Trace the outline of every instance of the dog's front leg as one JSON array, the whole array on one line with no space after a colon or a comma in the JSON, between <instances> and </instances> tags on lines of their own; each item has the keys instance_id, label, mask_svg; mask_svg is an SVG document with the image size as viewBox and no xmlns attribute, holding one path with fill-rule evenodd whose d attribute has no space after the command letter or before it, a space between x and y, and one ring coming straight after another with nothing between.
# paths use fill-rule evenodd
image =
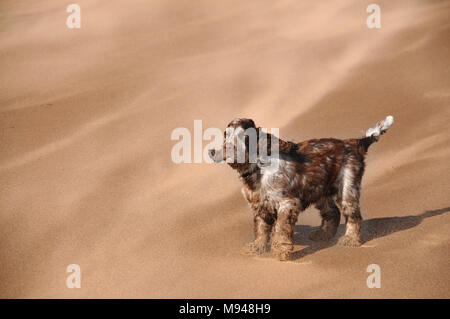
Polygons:
<instances>
[{"instance_id":1,"label":"dog's front leg","mask_svg":"<svg viewBox=\"0 0 450 319\"><path fill-rule=\"evenodd\" d=\"M281 261L285 261L290 259L291 254L293 250L293 241L292 241L295 223L297 222L298 212L295 208L291 203L286 203L288 204L281 205L278 211L277 218L274 227L272 239L271 249L273 254Z\"/></svg>"},{"instance_id":2,"label":"dog's front leg","mask_svg":"<svg viewBox=\"0 0 450 319\"><path fill-rule=\"evenodd\" d=\"M254 218L254 231L255 239L253 242L249 243L243 248L242 253L248 255L258 255L263 254L266 250L267 245L272 227L271 223L268 223L261 215L257 213Z\"/></svg>"}]
</instances>

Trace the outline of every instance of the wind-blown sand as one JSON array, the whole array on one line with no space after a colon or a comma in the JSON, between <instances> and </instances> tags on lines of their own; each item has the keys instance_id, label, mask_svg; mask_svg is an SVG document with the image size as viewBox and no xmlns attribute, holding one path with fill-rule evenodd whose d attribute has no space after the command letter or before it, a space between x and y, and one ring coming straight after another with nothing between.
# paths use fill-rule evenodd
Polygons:
<instances>
[{"instance_id":1,"label":"wind-blown sand","mask_svg":"<svg viewBox=\"0 0 450 319\"><path fill-rule=\"evenodd\" d=\"M382 10L382 29L366 28L366 1L174 1L123 1L77 0L82 10L82 29L66 28L66 5L59 0L31 1L3 0L0 4L0 194L0 298L109 297L248 298L367 298L450 297L449 253L450 197L450 126L450 30L448 1L378 1ZM194 119L203 119L203 128L214 127L224 128L233 117L252 117L259 126L280 128L280 137L296 141L320 137L356 137L390 113L395 117L395 125L369 151L361 199L365 245L356 249L310 242L308 235L320 222L317 212L312 208L300 215L295 233L295 259L286 263L267 257L240 256L239 248L252 239L252 218L234 172L224 165L196 164L174 164L171 160L171 131L179 126L193 130ZM82 289L68 289L65 285L67 264L81 265ZM381 289L368 289L366 267L372 263L381 266Z\"/></svg>"}]
</instances>

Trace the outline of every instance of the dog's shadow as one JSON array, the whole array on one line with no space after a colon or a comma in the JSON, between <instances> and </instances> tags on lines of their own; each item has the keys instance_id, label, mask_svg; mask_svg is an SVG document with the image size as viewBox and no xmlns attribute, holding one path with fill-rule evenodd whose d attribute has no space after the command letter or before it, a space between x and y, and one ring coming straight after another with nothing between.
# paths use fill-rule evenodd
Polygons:
<instances>
[{"instance_id":1,"label":"dog's shadow","mask_svg":"<svg viewBox=\"0 0 450 319\"><path fill-rule=\"evenodd\" d=\"M426 211L419 215L413 215L400 217L375 218L362 221L362 239L364 243L366 243L374 239L386 236L396 232L406 230L418 226L424 219L446 213L450 211L450 207L442 208L442 209ZM320 227L313 227L306 225L296 225L294 231L294 236L293 241L295 245L308 246L300 250L293 252L291 259L294 260L301 258L325 248L335 245L340 237L345 233L345 225L341 224L338 229L337 233L334 238L327 242L314 242L308 238L309 234Z\"/></svg>"}]
</instances>

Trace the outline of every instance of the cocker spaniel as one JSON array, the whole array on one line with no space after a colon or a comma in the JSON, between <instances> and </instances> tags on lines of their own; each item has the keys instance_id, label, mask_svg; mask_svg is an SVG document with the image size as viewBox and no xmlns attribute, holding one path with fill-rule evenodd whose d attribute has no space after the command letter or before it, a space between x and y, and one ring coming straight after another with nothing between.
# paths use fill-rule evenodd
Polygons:
<instances>
[{"instance_id":1,"label":"cocker spaniel","mask_svg":"<svg viewBox=\"0 0 450 319\"><path fill-rule=\"evenodd\" d=\"M367 130L365 137L341 140L332 138L313 139L297 143L283 141L271 134L267 134L250 119L240 118L232 120L224 133L225 137L222 148L210 150L209 155L216 162L226 161L238 173L243 185L242 192L254 213L254 241L246 245L244 253L254 255L265 253L270 240L272 253L280 260L289 260L293 250L293 231L299 213L312 204L319 209L322 218L321 227L310 235L310 239L328 241L335 235L340 222L341 212L345 218L346 226L345 234L338 242L346 246L356 247L361 245L361 223L362 219L359 202L361 181L365 166L364 160L369 146L391 127L394 121L393 116L388 116L374 127Z\"/></svg>"}]
</instances>

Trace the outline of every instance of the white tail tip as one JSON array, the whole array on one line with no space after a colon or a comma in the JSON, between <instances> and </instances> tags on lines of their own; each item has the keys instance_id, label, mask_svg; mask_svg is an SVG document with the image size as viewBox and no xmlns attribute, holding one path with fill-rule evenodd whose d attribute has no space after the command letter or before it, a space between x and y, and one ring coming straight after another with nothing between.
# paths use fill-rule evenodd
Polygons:
<instances>
[{"instance_id":1,"label":"white tail tip","mask_svg":"<svg viewBox=\"0 0 450 319\"><path fill-rule=\"evenodd\" d=\"M383 129L386 130L388 129L393 125L394 121L394 117L390 115L389 116L388 115L384 121L382 121L382 126L383 124L382 131Z\"/></svg>"},{"instance_id":2,"label":"white tail tip","mask_svg":"<svg viewBox=\"0 0 450 319\"><path fill-rule=\"evenodd\" d=\"M386 117L386 119L379 122L378 122L374 128L369 128L366 132L366 137L374 136L378 137L379 136L386 131L393 125L394 121L394 117L390 115Z\"/></svg>"}]
</instances>

